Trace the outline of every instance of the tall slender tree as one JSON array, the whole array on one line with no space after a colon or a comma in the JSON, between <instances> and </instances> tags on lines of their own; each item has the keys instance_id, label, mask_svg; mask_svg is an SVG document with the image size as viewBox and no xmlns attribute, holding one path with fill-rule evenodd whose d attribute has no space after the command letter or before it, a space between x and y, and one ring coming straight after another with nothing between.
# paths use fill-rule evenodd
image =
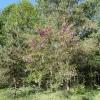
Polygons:
<instances>
[{"instance_id":1,"label":"tall slender tree","mask_svg":"<svg viewBox=\"0 0 100 100\"><path fill-rule=\"evenodd\" d=\"M18 4L12 4L8 6L5 8L4 9L1 14L1 18L0 16L2 22L1 29L1 34L5 41L6 39L6 33L10 31L8 30L12 30L13 26L14 25L16 24L20 29L24 31L25 30L31 29L35 28L33 27L36 22L38 24L40 22L39 17L38 11L36 7L36 6L29 2L29 0L21 0L23 1L16 3Z\"/></svg>"},{"instance_id":2,"label":"tall slender tree","mask_svg":"<svg viewBox=\"0 0 100 100\"><path fill-rule=\"evenodd\" d=\"M8 81L10 80L9 84L11 82L15 89L14 96L15 98L16 94L17 86L19 87L20 86L23 84L22 77L26 76L24 68L26 67L25 62L23 62L20 58L19 60L19 56L23 51L24 53L24 49L28 46L26 45L25 44L25 40L27 40L29 34L34 33L34 25L36 22L38 25L39 20L38 19L38 12L37 12L35 7L27 0L23 0L23 1L17 4L13 4L3 10L2 13L3 24L1 28L2 28L2 36L4 36L5 42L5 43L0 49L0 69L6 69L4 73L8 73L9 78ZM30 33L25 33L29 30L31 30ZM10 86L10 85L11 84L7 85ZM33 29L31 29L32 27Z\"/></svg>"}]
</instances>

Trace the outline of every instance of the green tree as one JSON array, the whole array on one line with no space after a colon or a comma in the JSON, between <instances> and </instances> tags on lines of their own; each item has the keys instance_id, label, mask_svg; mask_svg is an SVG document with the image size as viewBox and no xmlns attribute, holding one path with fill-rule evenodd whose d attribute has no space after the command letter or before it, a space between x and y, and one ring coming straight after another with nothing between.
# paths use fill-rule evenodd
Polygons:
<instances>
[{"instance_id":1,"label":"green tree","mask_svg":"<svg viewBox=\"0 0 100 100\"><path fill-rule=\"evenodd\" d=\"M96 25L96 23L91 21L91 19L89 19L86 15L87 12L84 11L83 8L86 9L88 9L88 5L86 5L84 4L88 2L80 2L83 0L35 0L37 1L42 12L42 18L44 18L46 24L46 22L48 22L52 24L56 29L59 29L61 25L61 24L64 20L67 24L68 25L73 22L74 22L75 26L76 26L75 28L78 33L78 34L82 34L82 35L86 33L87 33L88 28L94 28ZM80 32L84 32L83 34ZM91 8L90 5L89 8ZM82 6L85 5L84 7Z\"/></svg>"},{"instance_id":2,"label":"green tree","mask_svg":"<svg viewBox=\"0 0 100 100\"><path fill-rule=\"evenodd\" d=\"M1 17L0 17L2 22L1 31L1 35L3 38L5 42L6 40L6 33L10 31L8 30L12 30L13 25L16 24L20 29L24 31L24 30L26 31L30 29L33 29L36 22L38 24L40 23L38 11L36 6L31 3L27 0L22 0L22 1L16 4L12 4L3 9L2 14L1 12Z\"/></svg>"},{"instance_id":3,"label":"green tree","mask_svg":"<svg viewBox=\"0 0 100 100\"><path fill-rule=\"evenodd\" d=\"M84 82L86 86L87 85L92 86L92 88L95 84L100 85L100 80L99 82L100 76L100 72L99 74L100 70L100 30L96 33L92 33L94 34L90 35L90 37L85 39L84 41L81 41L77 49L76 50L74 49L73 51L71 64L76 64L77 68L76 68L79 73L78 76L79 74L79 79L80 83Z\"/></svg>"},{"instance_id":4,"label":"green tree","mask_svg":"<svg viewBox=\"0 0 100 100\"><path fill-rule=\"evenodd\" d=\"M2 73L5 68L4 74L3 72L5 79L6 79L5 74L8 73L9 78L7 78L7 82L12 84L8 84L8 86L14 86L15 90L14 95L15 98L16 94L17 87L19 87L23 85L23 81L22 78L26 76L24 75L27 75L25 71L26 63L22 61L19 57L19 55L23 53L26 47L28 47L25 43L29 35L29 34L33 33L31 34L35 33L34 30L34 25L39 23L38 17L38 13L35 6L34 6L28 1L23 0L23 1L17 4L13 4L9 6L3 10L1 16L3 25L2 25L1 29L2 35L4 38L2 42L5 41L4 45L1 46L0 51L0 69L2 69ZM30 33L27 33L28 30L31 30Z\"/></svg>"},{"instance_id":5,"label":"green tree","mask_svg":"<svg viewBox=\"0 0 100 100\"><path fill-rule=\"evenodd\" d=\"M16 91L17 87L19 87L23 85L23 83L22 78L26 75L24 69L25 71L25 62L23 62L20 58L19 60L19 55L23 52L26 47L24 46L26 46L24 42L25 38L26 40L25 35L23 37L23 34L21 30L16 26L14 27L13 25L13 29L9 31L11 32L6 35L7 37L7 44L4 45L6 46L1 47L0 50L0 69L2 70L1 73L4 69L4 73L5 72L3 76L5 77L5 82L6 80L8 84L6 85L10 86L14 86L15 90L14 94L14 98L16 95ZM5 75L9 76L9 79L8 77L7 79ZM3 81L2 79L1 84Z\"/></svg>"},{"instance_id":6,"label":"green tree","mask_svg":"<svg viewBox=\"0 0 100 100\"><path fill-rule=\"evenodd\" d=\"M41 29L37 27L37 30L38 34L31 37L29 41L30 48L27 49L26 54L22 55L21 57L24 61L29 63L27 67L27 70L31 71L30 72L29 76L27 78L27 82L32 83L30 82L37 83L39 86L40 87L44 85L47 89L50 87L52 89L58 88L62 84L64 85L67 90L69 90L69 82L71 79L72 76L73 78L76 74L77 75L74 68L76 66L70 66L69 63L70 57L70 53L69 53L74 45L76 44L78 38L75 38L74 36L76 33L69 29L71 29L73 25L72 23L70 26L66 27L66 23L63 23L63 25L62 29L58 32L55 31L51 26L47 25L46 24L45 28ZM63 82L64 80L65 82ZM66 83L64 84L62 83Z\"/></svg>"},{"instance_id":7,"label":"green tree","mask_svg":"<svg viewBox=\"0 0 100 100\"><path fill-rule=\"evenodd\" d=\"M5 43L6 40L5 39L6 33L5 29L5 25L9 16L11 11L15 5L16 4L12 4L8 6L1 11L0 18L0 45L6 44Z\"/></svg>"}]
</instances>

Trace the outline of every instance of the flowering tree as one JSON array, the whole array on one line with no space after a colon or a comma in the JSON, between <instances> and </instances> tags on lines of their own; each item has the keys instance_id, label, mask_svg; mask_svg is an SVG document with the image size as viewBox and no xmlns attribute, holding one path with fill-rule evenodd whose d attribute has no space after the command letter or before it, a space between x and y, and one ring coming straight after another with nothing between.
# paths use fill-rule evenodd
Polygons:
<instances>
[{"instance_id":1,"label":"flowering tree","mask_svg":"<svg viewBox=\"0 0 100 100\"><path fill-rule=\"evenodd\" d=\"M54 31L52 26L47 25L42 29L36 27L36 32L39 34L32 36L28 42L29 46L30 46L26 51L25 55L20 57L24 60L24 61L29 63L30 66L27 67L29 71L30 70L31 73L29 74L28 81L30 80L30 81L34 80L34 82L38 83L40 87L42 81L42 84L44 79L45 81L46 88L51 87L51 88L55 88L55 86L59 86L64 80L66 83L67 89L69 88L68 86L68 82L73 76L77 76L77 72L76 74L74 67L73 67L69 65L70 55L69 51L70 52L73 46L75 46L78 39L79 38L75 38L75 34L77 33L71 31L70 29L73 27L73 24L69 25L71 26L66 27L66 23L63 23L62 25L62 29L58 32L56 32Z\"/></svg>"}]
</instances>

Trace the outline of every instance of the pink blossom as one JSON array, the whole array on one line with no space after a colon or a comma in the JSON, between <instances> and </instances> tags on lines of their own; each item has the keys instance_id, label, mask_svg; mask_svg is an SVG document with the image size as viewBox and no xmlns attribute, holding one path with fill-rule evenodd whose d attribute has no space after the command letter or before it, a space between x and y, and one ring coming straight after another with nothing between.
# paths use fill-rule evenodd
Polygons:
<instances>
[{"instance_id":1,"label":"pink blossom","mask_svg":"<svg viewBox=\"0 0 100 100\"><path fill-rule=\"evenodd\" d=\"M72 36L76 34L75 32L73 32L69 33L66 37L67 38Z\"/></svg>"},{"instance_id":2,"label":"pink blossom","mask_svg":"<svg viewBox=\"0 0 100 100\"><path fill-rule=\"evenodd\" d=\"M62 28L62 32L66 32L66 28Z\"/></svg>"},{"instance_id":3,"label":"pink blossom","mask_svg":"<svg viewBox=\"0 0 100 100\"><path fill-rule=\"evenodd\" d=\"M40 33L41 30L38 28L37 27L36 32Z\"/></svg>"},{"instance_id":4,"label":"pink blossom","mask_svg":"<svg viewBox=\"0 0 100 100\"><path fill-rule=\"evenodd\" d=\"M47 31L47 30L44 29L42 30L38 28L37 27L36 32L37 32L41 35L39 36L45 36Z\"/></svg>"},{"instance_id":5,"label":"pink blossom","mask_svg":"<svg viewBox=\"0 0 100 100\"><path fill-rule=\"evenodd\" d=\"M67 39L66 44L69 44L70 42L70 40L68 40Z\"/></svg>"},{"instance_id":6,"label":"pink blossom","mask_svg":"<svg viewBox=\"0 0 100 100\"><path fill-rule=\"evenodd\" d=\"M30 53L29 58L32 59L33 55L31 54Z\"/></svg>"},{"instance_id":7,"label":"pink blossom","mask_svg":"<svg viewBox=\"0 0 100 100\"><path fill-rule=\"evenodd\" d=\"M23 61L29 62L33 62L33 61L31 57L28 57L22 56Z\"/></svg>"},{"instance_id":8,"label":"pink blossom","mask_svg":"<svg viewBox=\"0 0 100 100\"><path fill-rule=\"evenodd\" d=\"M59 36L59 39L63 39L65 37L63 36Z\"/></svg>"},{"instance_id":9,"label":"pink blossom","mask_svg":"<svg viewBox=\"0 0 100 100\"><path fill-rule=\"evenodd\" d=\"M66 23L65 22L61 25L64 27L66 27Z\"/></svg>"},{"instance_id":10,"label":"pink blossom","mask_svg":"<svg viewBox=\"0 0 100 100\"><path fill-rule=\"evenodd\" d=\"M75 24L72 24L68 27L72 28L74 25Z\"/></svg>"},{"instance_id":11,"label":"pink blossom","mask_svg":"<svg viewBox=\"0 0 100 100\"><path fill-rule=\"evenodd\" d=\"M72 39L71 41L73 42L77 42L79 40L77 39Z\"/></svg>"},{"instance_id":12,"label":"pink blossom","mask_svg":"<svg viewBox=\"0 0 100 100\"><path fill-rule=\"evenodd\" d=\"M32 57L34 55L29 55L28 57L22 56L23 61L24 61L31 63L35 61L32 59Z\"/></svg>"},{"instance_id":13,"label":"pink blossom","mask_svg":"<svg viewBox=\"0 0 100 100\"><path fill-rule=\"evenodd\" d=\"M31 63L36 62L34 60L30 59L29 58L28 62Z\"/></svg>"},{"instance_id":14,"label":"pink blossom","mask_svg":"<svg viewBox=\"0 0 100 100\"><path fill-rule=\"evenodd\" d=\"M43 39L42 43L43 42L44 43L48 42L48 39Z\"/></svg>"},{"instance_id":15,"label":"pink blossom","mask_svg":"<svg viewBox=\"0 0 100 100\"><path fill-rule=\"evenodd\" d=\"M28 59L26 57L24 61L27 62L28 62Z\"/></svg>"},{"instance_id":16,"label":"pink blossom","mask_svg":"<svg viewBox=\"0 0 100 100\"><path fill-rule=\"evenodd\" d=\"M63 32L59 32L57 34L59 35Z\"/></svg>"},{"instance_id":17,"label":"pink blossom","mask_svg":"<svg viewBox=\"0 0 100 100\"><path fill-rule=\"evenodd\" d=\"M65 44L65 42L61 42L61 45L64 46Z\"/></svg>"},{"instance_id":18,"label":"pink blossom","mask_svg":"<svg viewBox=\"0 0 100 100\"><path fill-rule=\"evenodd\" d=\"M46 35L46 31L45 30L41 30L40 35L41 37Z\"/></svg>"},{"instance_id":19,"label":"pink blossom","mask_svg":"<svg viewBox=\"0 0 100 100\"><path fill-rule=\"evenodd\" d=\"M29 40L29 42L31 45L34 41L33 40Z\"/></svg>"},{"instance_id":20,"label":"pink blossom","mask_svg":"<svg viewBox=\"0 0 100 100\"><path fill-rule=\"evenodd\" d=\"M52 28L52 26L49 26L47 31L50 32Z\"/></svg>"},{"instance_id":21,"label":"pink blossom","mask_svg":"<svg viewBox=\"0 0 100 100\"><path fill-rule=\"evenodd\" d=\"M28 42L30 46L34 46L34 40L29 40L29 42Z\"/></svg>"},{"instance_id":22,"label":"pink blossom","mask_svg":"<svg viewBox=\"0 0 100 100\"><path fill-rule=\"evenodd\" d=\"M72 77L76 75L72 73L71 75Z\"/></svg>"},{"instance_id":23,"label":"pink blossom","mask_svg":"<svg viewBox=\"0 0 100 100\"><path fill-rule=\"evenodd\" d=\"M60 47L62 45L58 44L57 47Z\"/></svg>"},{"instance_id":24,"label":"pink blossom","mask_svg":"<svg viewBox=\"0 0 100 100\"><path fill-rule=\"evenodd\" d=\"M66 32L70 30L69 26L67 29L66 27Z\"/></svg>"},{"instance_id":25,"label":"pink blossom","mask_svg":"<svg viewBox=\"0 0 100 100\"><path fill-rule=\"evenodd\" d=\"M19 55L16 57L21 58L21 56Z\"/></svg>"}]
</instances>

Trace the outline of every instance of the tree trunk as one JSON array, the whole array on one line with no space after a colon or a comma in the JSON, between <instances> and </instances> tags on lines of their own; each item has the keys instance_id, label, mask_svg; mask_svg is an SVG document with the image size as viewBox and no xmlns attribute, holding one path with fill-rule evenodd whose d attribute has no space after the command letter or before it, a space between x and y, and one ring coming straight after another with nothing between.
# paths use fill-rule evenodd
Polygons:
<instances>
[{"instance_id":1,"label":"tree trunk","mask_svg":"<svg viewBox=\"0 0 100 100\"><path fill-rule=\"evenodd\" d=\"M46 90L48 90L49 86L48 87L49 83L47 79L46 82Z\"/></svg>"},{"instance_id":2,"label":"tree trunk","mask_svg":"<svg viewBox=\"0 0 100 100\"><path fill-rule=\"evenodd\" d=\"M69 80L67 80L66 83L66 88L68 92L70 91Z\"/></svg>"},{"instance_id":3,"label":"tree trunk","mask_svg":"<svg viewBox=\"0 0 100 100\"><path fill-rule=\"evenodd\" d=\"M16 79L17 78L13 77L14 87L14 92L13 96L15 99L16 95L16 89L17 91L16 84Z\"/></svg>"},{"instance_id":4,"label":"tree trunk","mask_svg":"<svg viewBox=\"0 0 100 100\"><path fill-rule=\"evenodd\" d=\"M16 81L15 72L14 66L13 69L13 78L14 88L14 92L13 96L15 99L16 95L17 87Z\"/></svg>"}]
</instances>

